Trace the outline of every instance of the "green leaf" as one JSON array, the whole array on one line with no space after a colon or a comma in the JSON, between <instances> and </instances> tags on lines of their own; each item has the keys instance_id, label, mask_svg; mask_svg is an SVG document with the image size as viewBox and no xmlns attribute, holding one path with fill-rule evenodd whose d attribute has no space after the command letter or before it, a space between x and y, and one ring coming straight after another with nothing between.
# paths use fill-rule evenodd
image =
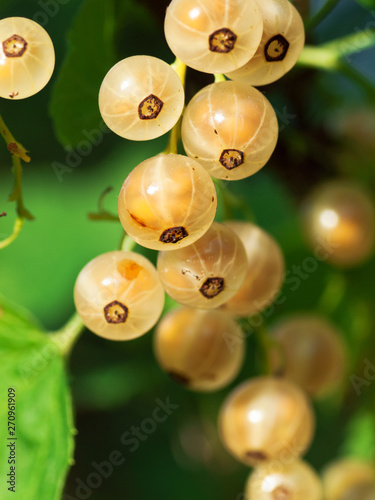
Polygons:
<instances>
[{"instance_id":1,"label":"green leaf","mask_svg":"<svg viewBox=\"0 0 375 500\"><path fill-rule=\"evenodd\" d=\"M67 56L61 70L53 91L50 109L58 139L65 146L76 147L82 139L88 141L84 134L98 128L102 122L98 107L98 94L101 83L105 75L115 61L114 45L115 11L113 0L87 0L83 5L76 18L68 38L69 47Z\"/></svg>"},{"instance_id":2,"label":"green leaf","mask_svg":"<svg viewBox=\"0 0 375 500\"><path fill-rule=\"evenodd\" d=\"M345 441L343 445L343 455L362 459L372 461L374 457L375 445L375 434L374 415L369 411L360 410L358 414L351 419L347 427L347 433Z\"/></svg>"},{"instance_id":3,"label":"green leaf","mask_svg":"<svg viewBox=\"0 0 375 500\"><path fill-rule=\"evenodd\" d=\"M375 8L375 0L356 0L357 2L358 3L364 7L370 10Z\"/></svg>"},{"instance_id":4,"label":"green leaf","mask_svg":"<svg viewBox=\"0 0 375 500\"><path fill-rule=\"evenodd\" d=\"M20 311L19 307L12 306L4 299L0 297L0 389L1 393L0 426L3 438L0 454L0 475L5 479L10 472L9 456L10 448L6 446L15 440L16 454L16 498L23 500L37 499L42 500L60 500L68 466L72 463L73 445L73 423L71 403L63 360L56 346L27 312ZM15 414L15 437L8 434L8 388L14 388L16 401ZM14 498L14 493L7 489L12 486L8 483L3 489L3 499Z\"/></svg>"}]
</instances>

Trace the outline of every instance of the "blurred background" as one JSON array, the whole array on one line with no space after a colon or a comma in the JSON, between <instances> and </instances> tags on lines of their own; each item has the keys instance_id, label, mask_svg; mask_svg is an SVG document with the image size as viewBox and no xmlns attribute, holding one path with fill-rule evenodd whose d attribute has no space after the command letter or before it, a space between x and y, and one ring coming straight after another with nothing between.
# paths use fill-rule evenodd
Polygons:
<instances>
[{"instance_id":1,"label":"blurred background","mask_svg":"<svg viewBox=\"0 0 375 500\"><path fill-rule=\"evenodd\" d=\"M98 211L98 200L105 189L113 187L104 200L106 210L116 214L117 194L128 172L141 161L164 150L168 137L142 143L131 142L104 131L96 100L102 79L114 63L130 55L148 54L173 62L162 28L167 0L73 0L57 1L0 0L0 18L19 16L31 18L43 25L55 43L56 67L52 80L42 92L24 101L0 101L0 113L14 136L29 150L32 161L24 166L23 189L25 204L36 220L26 222L16 242L0 252L0 293L30 310L47 330L60 329L74 311L72 290L79 271L89 260L101 253L118 248L123 235L119 222L90 220L87 214ZM288 272L299 280L298 291L286 281L282 293L287 299L265 312L265 328L290 312L318 312L331 320L343 334L349 353L347 373L342 387L328 398L315 402L317 433L306 459L319 470L336 457L348 454L372 460L375 449L375 384L366 386L359 397L353 389L350 375L363 376L365 358L375 363L374 308L375 257L346 270L324 261L312 271L295 271L313 252L304 239L300 212L307 195L324 181L344 178L366 187L372 197L375 189L375 49L368 49L347 58L356 76L298 66L280 81L261 89L274 106L279 120L280 140L268 165L251 178L227 184L225 188L248 205L256 223L277 239L284 253ZM77 428L75 462L68 475L65 498L76 498L77 478L87 485L87 477L117 449L124 459L100 485L81 498L176 499L235 500L242 491L248 469L234 461L219 443L216 427L217 411L230 388L211 394L196 394L183 389L161 372L152 355L152 333L131 342L109 342L85 331L73 351L68 365ZM375 26L375 5L370 1L343 0L307 37L308 44L321 44ZM0 209L9 215L0 219L0 239L10 234L16 217L14 204L7 201L13 185L10 155L0 141ZM168 399L177 406L167 420L133 446L120 441L122 436L151 416L159 401ZM235 383L262 372L261 346L256 335L248 335L246 363ZM187 77L187 101L203 86L212 82L212 77L189 70ZM245 219L246 211L236 206L229 215L219 192L218 221L228 216ZM306 17L317 12L325 1L299 1L297 6ZM137 248L155 262L156 253Z\"/></svg>"}]
</instances>

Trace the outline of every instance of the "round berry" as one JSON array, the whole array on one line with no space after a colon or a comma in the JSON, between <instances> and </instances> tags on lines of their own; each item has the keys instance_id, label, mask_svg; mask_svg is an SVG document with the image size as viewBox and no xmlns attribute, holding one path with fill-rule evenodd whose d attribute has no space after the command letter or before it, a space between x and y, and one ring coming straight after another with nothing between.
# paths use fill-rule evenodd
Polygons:
<instances>
[{"instance_id":1,"label":"round berry","mask_svg":"<svg viewBox=\"0 0 375 500\"><path fill-rule=\"evenodd\" d=\"M324 471L322 477L325 496L325 500L373 500L375 497L375 469L373 465L357 459L352 459L348 458L339 460L329 465Z\"/></svg>"},{"instance_id":2,"label":"round berry","mask_svg":"<svg viewBox=\"0 0 375 500\"><path fill-rule=\"evenodd\" d=\"M269 159L276 146L278 135L278 124L275 112L267 99L257 90L246 84L227 81L209 85L196 94L189 103L185 111L182 124L182 139L186 153L200 162L213 177L229 180L238 180L252 175L261 169Z\"/></svg>"},{"instance_id":3,"label":"round berry","mask_svg":"<svg viewBox=\"0 0 375 500\"><path fill-rule=\"evenodd\" d=\"M164 303L164 292L154 266L143 256L133 252L113 251L101 255L89 262L79 273L74 290L74 298L77 311L86 327L99 336L114 340L129 340L140 336L149 331L156 323L161 315Z\"/></svg>"},{"instance_id":4,"label":"round berry","mask_svg":"<svg viewBox=\"0 0 375 500\"><path fill-rule=\"evenodd\" d=\"M244 281L247 265L247 260L245 250L240 240L233 231L221 224L213 223L209 230L201 238L191 245L172 252L161 252L158 257L157 268L163 285L167 293L176 301L187 306L207 309L216 308L231 298L238 290Z\"/></svg>"},{"instance_id":5,"label":"round berry","mask_svg":"<svg viewBox=\"0 0 375 500\"><path fill-rule=\"evenodd\" d=\"M225 312L214 310L201 310L186 308L182 308L173 311L163 317L157 328L154 345L156 357L163 370L173 379L190 389L198 391L215 391L229 384L237 375L242 365L245 349L244 336L240 328L232 318Z\"/></svg>"},{"instance_id":6,"label":"round berry","mask_svg":"<svg viewBox=\"0 0 375 500\"><path fill-rule=\"evenodd\" d=\"M215 188L211 178L202 166L197 162L185 156L173 154L166 155L162 154L144 161L134 168L125 180L119 195L118 206L119 217L125 231L139 244L148 248L159 250L175 250L191 244L203 235L210 226L216 213L217 201Z\"/></svg>"},{"instance_id":7,"label":"round berry","mask_svg":"<svg viewBox=\"0 0 375 500\"><path fill-rule=\"evenodd\" d=\"M47 32L38 24L32 20L20 17L12 17L0 20L0 97L11 99L23 99L31 96L42 90L49 81L53 73L55 62L55 56L53 44Z\"/></svg>"},{"instance_id":8,"label":"round berry","mask_svg":"<svg viewBox=\"0 0 375 500\"><path fill-rule=\"evenodd\" d=\"M350 183L333 181L320 186L312 192L305 205L303 213L303 224L308 242L320 258L342 267L354 267L369 258L373 251L375 238L375 214L373 201L367 193L360 187Z\"/></svg>"},{"instance_id":9,"label":"round berry","mask_svg":"<svg viewBox=\"0 0 375 500\"><path fill-rule=\"evenodd\" d=\"M301 17L297 10L289 0L263 0L258 3L261 10L264 24L262 39L260 44L254 56L249 58L245 65L234 71L226 74L229 78L233 80L250 84L255 86L268 84L277 80L287 73L296 63L303 48L305 40L304 25Z\"/></svg>"},{"instance_id":10,"label":"round berry","mask_svg":"<svg viewBox=\"0 0 375 500\"><path fill-rule=\"evenodd\" d=\"M342 335L326 319L313 315L297 315L279 322L271 331L271 335L279 345L274 349L271 357L274 371L280 375L281 374L298 385L305 391L313 396L319 396L336 387L342 380L345 373L345 351Z\"/></svg>"},{"instance_id":11,"label":"round berry","mask_svg":"<svg viewBox=\"0 0 375 500\"><path fill-rule=\"evenodd\" d=\"M239 316L248 316L261 311L267 307L276 297L280 290L284 278L285 266L282 252L276 241L267 233L257 226L249 222L231 221L224 224L234 231L243 243L247 256L248 263L247 272L244 283L235 296L222 306L226 310Z\"/></svg>"},{"instance_id":12,"label":"round berry","mask_svg":"<svg viewBox=\"0 0 375 500\"><path fill-rule=\"evenodd\" d=\"M259 377L244 382L228 396L222 407L219 418L219 428L222 441L230 453L240 461L248 465L252 466L275 460L281 460L287 454L296 458L306 452L313 436L315 421L311 406L301 389L288 381L267 377Z\"/></svg>"},{"instance_id":13,"label":"round berry","mask_svg":"<svg viewBox=\"0 0 375 500\"><path fill-rule=\"evenodd\" d=\"M103 119L109 128L121 137L136 141L153 139L166 133L176 124L182 112L184 103L184 91L182 83L175 70L165 62L157 58L149 56L132 56L119 62L109 70L102 83L99 94L99 107Z\"/></svg>"},{"instance_id":14,"label":"round berry","mask_svg":"<svg viewBox=\"0 0 375 500\"><path fill-rule=\"evenodd\" d=\"M256 0L172 0L166 12L165 25L165 34L167 42L172 52L187 65L199 71L210 73L223 73L235 70L247 62L250 57L256 52L262 36L263 24L262 15Z\"/></svg>"},{"instance_id":15,"label":"round berry","mask_svg":"<svg viewBox=\"0 0 375 500\"><path fill-rule=\"evenodd\" d=\"M246 487L246 499L257 500L322 500L323 496L322 484L320 478L311 466L305 462L298 459L294 461L280 461L272 462L259 466L249 477Z\"/></svg>"}]
</instances>

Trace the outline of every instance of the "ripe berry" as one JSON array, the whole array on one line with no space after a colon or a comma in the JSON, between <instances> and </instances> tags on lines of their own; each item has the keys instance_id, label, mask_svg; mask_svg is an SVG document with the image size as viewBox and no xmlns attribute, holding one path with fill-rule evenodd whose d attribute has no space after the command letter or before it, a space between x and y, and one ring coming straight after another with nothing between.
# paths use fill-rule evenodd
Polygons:
<instances>
[{"instance_id":1,"label":"ripe berry","mask_svg":"<svg viewBox=\"0 0 375 500\"><path fill-rule=\"evenodd\" d=\"M289 0L264 0L259 3L264 23L263 33L261 42L254 56L250 58L242 67L225 75L233 80L250 84L255 86L268 84L277 80L287 73L296 63L303 48L305 40L304 25L301 17L297 10Z\"/></svg>"},{"instance_id":2,"label":"ripe berry","mask_svg":"<svg viewBox=\"0 0 375 500\"><path fill-rule=\"evenodd\" d=\"M53 73L55 62L55 56L53 44L47 32L38 24L32 20L20 17L13 17L0 20L0 97L11 99L23 99L31 96L42 90L49 81Z\"/></svg>"},{"instance_id":3,"label":"ripe berry","mask_svg":"<svg viewBox=\"0 0 375 500\"><path fill-rule=\"evenodd\" d=\"M342 336L326 319L312 315L297 315L278 323L271 331L271 335L279 343L279 348L275 348L272 357L273 369L298 385L308 393L313 396L321 395L335 387L343 378L345 371L345 354Z\"/></svg>"},{"instance_id":4,"label":"ripe berry","mask_svg":"<svg viewBox=\"0 0 375 500\"><path fill-rule=\"evenodd\" d=\"M238 180L254 174L266 164L275 148L278 136L278 125L275 113L270 103L260 92L249 85L241 83L227 81L209 85L196 94L189 103L185 111L182 124L182 138L185 150L189 156L197 159L213 177L230 180Z\"/></svg>"},{"instance_id":5,"label":"ripe berry","mask_svg":"<svg viewBox=\"0 0 375 500\"><path fill-rule=\"evenodd\" d=\"M245 350L244 337L240 328L232 318L225 312L214 310L201 310L185 308L175 310L164 316L157 328L154 345L156 357L163 370L174 380L193 390L200 391L215 391L229 384L237 375L242 365Z\"/></svg>"},{"instance_id":6,"label":"ripe berry","mask_svg":"<svg viewBox=\"0 0 375 500\"><path fill-rule=\"evenodd\" d=\"M239 238L229 229L221 224L213 223L209 230L198 240L187 247L171 252L161 252L158 257L157 266L160 278L167 293L176 301L187 306L207 309L216 308L231 298L238 290L242 284L246 273L247 261L245 250Z\"/></svg>"},{"instance_id":7,"label":"ripe berry","mask_svg":"<svg viewBox=\"0 0 375 500\"><path fill-rule=\"evenodd\" d=\"M234 231L241 240L245 248L247 255L248 262L247 273L243 284L235 296L222 306L224 309L239 316L247 316L262 311L273 301L280 290L284 275L285 267L283 255L279 246L273 238L259 227L251 223L247 222L231 221L224 224Z\"/></svg>"},{"instance_id":8,"label":"ripe berry","mask_svg":"<svg viewBox=\"0 0 375 500\"><path fill-rule=\"evenodd\" d=\"M229 452L242 462L252 466L275 460L281 460L286 455L295 459L306 452L313 436L315 421L311 406L303 392L291 382L271 377L261 377L247 380L229 394L222 407L219 417L219 428L222 440Z\"/></svg>"},{"instance_id":9,"label":"ripe berry","mask_svg":"<svg viewBox=\"0 0 375 500\"><path fill-rule=\"evenodd\" d=\"M163 61L157 58L149 56L133 56L119 62L109 70L103 81L99 93L99 108L104 121L110 129L120 136L134 141L154 139L169 131L176 123L181 115L184 103L184 90L181 80L173 68Z\"/></svg>"},{"instance_id":10,"label":"ripe berry","mask_svg":"<svg viewBox=\"0 0 375 500\"><path fill-rule=\"evenodd\" d=\"M245 499L251 500L322 500L323 496L322 484L320 478L314 470L308 463L298 459L293 461L278 461L272 462L259 466L249 477L246 487L246 492Z\"/></svg>"},{"instance_id":11,"label":"ripe berry","mask_svg":"<svg viewBox=\"0 0 375 500\"><path fill-rule=\"evenodd\" d=\"M323 472L323 485L326 500L373 500L375 497L375 469L373 465L357 459L341 459L329 465Z\"/></svg>"},{"instance_id":12,"label":"ripe berry","mask_svg":"<svg viewBox=\"0 0 375 500\"><path fill-rule=\"evenodd\" d=\"M315 252L319 252L320 257L342 267L352 267L361 263L370 256L374 248L375 234L375 214L373 201L361 187L341 181L343 182L330 182L318 187L308 198L303 211L303 224L308 242Z\"/></svg>"},{"instance_id":13,"label":"ripe berry","mask_svg":"<svg viewBox=\"0 0 375 500\"><path fill-rule=\"evenodd\" d=\"M119 195L118 210L120 219L125 231L142 246L158 250L174 250L191 244L203 235L210 226L216 213L217 201L215 188L211 178L202 166L197 162L185 156L173 154L166 155L162 154L144 161L134 168L125 180Z\"/></svg>"},{"instance_id":14,"label":"ripe berry","mask_svg":"<svg viewBox=\"0 0 375 500\"><path fill-rule=\"evenodd\" d=\"M250 57L256 52L262 36L263 24L261 12L255 0L172 0L166 12L165 25L165 34L168 45L174 54L187 65L197 70L208 73L223 73L235 70L247 62Z\"/></svg>"},{"instance_id":15,"label":"ripe berry","mask_svg":"<svg viewBox=\"0 0 375 500\"><path fill-rule=\"evenodd\" d=\"M74 298L77 311L86 327L98 335L113 340L129 340L140 336L149 331L155 324L161 315L164 303L164 292L154 266L143 256L133 252L113 251L101 255L89 262L79 273L74 290Z\"/></svg>"}]
</instances>

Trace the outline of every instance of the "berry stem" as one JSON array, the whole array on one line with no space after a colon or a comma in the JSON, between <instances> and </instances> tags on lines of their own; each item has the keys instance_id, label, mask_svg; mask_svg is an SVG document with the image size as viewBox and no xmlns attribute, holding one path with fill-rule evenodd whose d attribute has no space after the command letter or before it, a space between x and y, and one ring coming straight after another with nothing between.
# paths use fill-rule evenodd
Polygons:
<instances>
[{"instance_id":1,"label":"berry stem","mask_svg":"<svg viewBox=\"0 0 375 500\"><path fill-rule=\"evenodd\" d=\"M121 245L121 250L124 251L134 251L135 245L136 247L136 243L129 235L125 235Z\"/></svg>"},{"instance_id":2,"label":"berry stem","mask_svg":"<svg viewBox=\"0 0 375 500\"><path fill-rule=\"evenodd\" d=\"M318 12L308 20L307 21L305 25L307 31L309 31L313 29L318 25L330 14L332 10L336 7L340 0L327 0L327 1L320 10L316 11Z\"/></svg>"},{"instance_id":3,"label":"berry stem","mask_svg":"<svg viewBox=\"0 0 375 500\"><path fill-rule=\"evenodd\" d=\"M180 138L181 134L181 126L182 114L180 118L177 122L172 129L170 133L169 140L166 149L164 150L164 154L177 154L178 150L178 142ZM187 67L183 62L176 58L174 62L170 66L175 70L179 77L185 89L186 71Z\"/></svg>"},{"instance_id":4,"label":"berry stem","mask_svg":"<svg viewBox=\"0 0 375 500\"><path fill-rule=\"evenodd\" d=\"M266 330L264 327L260 327L255 330L258 343L261 349L262 354L263 368L263 374L268 375L272 374L271 353L271 349L273 345L272 341L268 335Z\"/></svg>"},{"instance_id":5,"label":"berry stem","mask_svg":"<svg viewBox=\"0 0 375 500\"><path fill-rule=\"evenodd\" d=\"M67 357L70 353L75 343L85 328L85 326L77 313L74 313L72 317L68 321L61 329L57 331L52 333L51 337L52 341L56 344L59 350L63 356Z\"/></svg>"},{"instance_id":6,"label":"berry stem","mask_svg":"<svg viewBox=\"0 0 375 500\"><path fill-rule=\"evenodd\" d=\"M28 163L30 159L25 148L18 142L17 142L0 115L0 134L4 139L12 157L14 180L14 187L12 192L9 197L9 201L16 201L16 209L18 216L14 225L12 234L0 242L0 249L4 248L12 243L18 236L22 228L24 219L33 220L34 218L30 212L24 207L22 192L22 166L21 159Z\"/></svg>"},{"instance_id":7,"label":"berry stem","mask_svg":"<svg viewBox=\"0 0 375 500\"><path fill-rule=\"evenodd\" d=\"M325 287L318 303L318 308L323 314L328 316L332 314L340 304L346 292L347 285L346 281L342 275L338 273L333 273L328 276L327 283Z\"/></svg>"}]
</instances>

